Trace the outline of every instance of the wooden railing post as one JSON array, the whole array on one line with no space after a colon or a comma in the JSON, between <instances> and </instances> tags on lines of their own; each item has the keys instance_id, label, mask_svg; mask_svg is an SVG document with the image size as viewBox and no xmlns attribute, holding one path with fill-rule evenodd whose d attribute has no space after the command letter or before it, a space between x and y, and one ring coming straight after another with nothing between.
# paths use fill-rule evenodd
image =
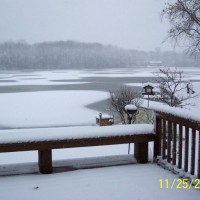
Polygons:
<instances>
[{"instance_id":1,"label":"wooden railing post","mask_svg":"<svg viewBox=\"0 0 200 200\"><path fill-rule=\"evenodd\" d=\"M52 173L52 150L50 149L46 149L48 150L40 150L38 151L38 155L39 169L40 173L44 174L48 174Z\"/></svg>"},{"instance_id":2,"label":"wooden railing post","mask_svg":"<svg viewBox=\"0 0 200 200\"><path fill-rule=\"evenodd\" d=\"M147 163L148 161L148 142L142 142L140 143L135 143L134 146L134 156L136 159L138 163Z\"/></svg>"},{"instance_id":3,"label":"wooden railing post","mask_svg":"<svg viewBox=\"0 0 200 200\"><path fill-rule=\"evenodd\" d=\"M155 160L157 156L160 155L161 155L161 138L160 134L162 133L160 133L161 127L161 121L157 113L155 115L155 126L156 140L154 142L154 158Z\"/></svg>"}]
</instances>

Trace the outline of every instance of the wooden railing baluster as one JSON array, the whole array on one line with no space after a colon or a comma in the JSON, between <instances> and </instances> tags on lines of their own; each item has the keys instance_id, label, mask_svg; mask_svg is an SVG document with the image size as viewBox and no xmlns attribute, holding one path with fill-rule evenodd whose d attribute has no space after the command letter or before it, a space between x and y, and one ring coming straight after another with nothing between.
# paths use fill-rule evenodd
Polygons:
<instances>
[{"instance_id":1,"label":"wooden railing baluster","mask_svg":"<svg viewBox=\"0 0 200 200\"><path fill-rule=\"evenodd\" d=\"M163 143L162 148L162 158L165 159L166 157L166 121L167 120L163 119L163 130L162 128L163 132L162 133L163 135L162 140L163 138L162 143Z\"/></svg>"},{"instance_id":2,"label":"wooden railing baluster","mask_svg":"<svg viewBox=\"0 0 200 200\"><path fill-rule=\"evenodd\" d=\"M171 139L172 133L172 122L170 121L168 121L168 135L167 150L167 160L169 164L171 161L171 141L172 137Z\"/></svg>"},{"instance_id":3,"label":"wooden railing baluster","mask_svg":"<svg viewBox=\"0 0 200 200\"><path fill-rule=\"evenodd\" d=\"M185 172L188 172L188 157L189 143L189 128L187 127L185 127L185 153L184 168Z\"/></svg>"},{"instance_id":4,"label":"wooden railing baluster","mask_svg":"<svg viewBox=\"0 0 200 200\"><path fill-rule=\"evenodd\" d=\"M162 125L163 127L162 123L163 125L163 121L160 117L160 120L158 128L158 139L159 137L158 142L158 155L161 155L161 145L162 133L162 128L163 130Z\"/></svg>"},{"instance_id":5,"label":"wooden railing baluster","mask_svg":"<svg viewBox=\"0 0 200 200\"><path fill-rule=\"evenodd\" d=\"M177 124L175 123L173 123L173 148L172 152L173 150L172 156L173 154L173 161L172 159L173 165L176 165L176 144L177 130Z\"/></svg>"},{"instance_id":6,"label":"wooden railing baluster","mask_svg":"<svg viewBox=\"0 0 200 200\"><path fill-rule=\"evenodd\" d=\"M179 144L178 149L179 147L178 154L178 168L181 169L182 167L182 139L183 129L182 125L179 125Z\"/></svg>"},{"instance_id":7,"label":"wooden railing baluster","mask_svg":"<svg viewBox=\"0 0 200 200\"><path fill-rule=\"evenodd\" d=\"M194 129L192 129L192 136L191 151L191 172L190 172L193 176L195 172L195 153L196 139L196 130Z\"/></svg>"}]
</instances>

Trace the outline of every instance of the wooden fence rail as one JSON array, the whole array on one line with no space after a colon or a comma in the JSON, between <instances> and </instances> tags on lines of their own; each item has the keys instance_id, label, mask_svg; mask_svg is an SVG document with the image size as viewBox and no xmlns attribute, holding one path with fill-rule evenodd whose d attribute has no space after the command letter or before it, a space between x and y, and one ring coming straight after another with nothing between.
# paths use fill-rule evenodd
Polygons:
<instances>
[{"instance_id":1,"label":"wooden fence rail","mask_svg":"<svg viewBox=\"0 0 200 200\"><path fill-rule=\"evenodd\" d=\"M156 112L155 117L155 126L156 134L157 138L154 146L154 156L156 159L159 155L162 159L166 159L168 163L170 163L175 166L176 166L180 169L182 169L186 172L197 176L197 178L200 178L200 122L196 121L191 121L187 119L179 117L173 115L160 112Z\"/></svg>"},{"instance_id":2,"label":"wooden fence rail","mask_svg":"<svg viewBox=\"0 0 200 200\"><path fill-rule=\"evenodd\" d=\"M52 150L55 149L66 148L87 147L94 146L113 145L122 144L135 143L134 148L134 156L138 163L148 163L148 143L155 140L155 136L154 129L153 125L146 124L142 124L138 125L134 124L135 125L120 125L111 127L107 126L101 127L88 126L53 128L52 129L46 128L30 130L28 129L13 131L6 130L2 130L0 141L0 153L7 152L30 151L34 150L38 150L38 163L40 172L46 174L52 173L53 170L52 165Z\"/></svg>"}]
</instances>

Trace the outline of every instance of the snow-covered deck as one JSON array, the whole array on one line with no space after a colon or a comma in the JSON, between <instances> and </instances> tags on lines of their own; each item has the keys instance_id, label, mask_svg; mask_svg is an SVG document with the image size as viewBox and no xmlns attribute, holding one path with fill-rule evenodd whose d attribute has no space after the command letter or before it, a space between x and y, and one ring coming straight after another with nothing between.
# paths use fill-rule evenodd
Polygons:
<instances>
[{"instance_id":1,"label":"snow-covered deck","mask_svg":"<svg viewBox=\"0 0 200 200\"><path fill-rule=\"evenodd\" d=\"M48 175L33 174L16 176L9 176L1 177L0 186L0 198L4 200L18 199L21 200L34 200L38 199L61 200L71 199L76 200L92 200L96 199L105 200L126 200L130 199L151 200L156 199L154 198L165 200L173 199L180 200L195 200L199 199L199 189L194 189L193 187L190 189L178 189L176 183L173 188L167 188L165 184L161 189L160 180L168 180L170 185L171 183L179 178L178 176L173 174L168 171L163 169L155 164L150 163L145 165L139 164L132 164L128 165L107 167L91 169L78 170L52 174Z\"/></svg>"}]
</instances>

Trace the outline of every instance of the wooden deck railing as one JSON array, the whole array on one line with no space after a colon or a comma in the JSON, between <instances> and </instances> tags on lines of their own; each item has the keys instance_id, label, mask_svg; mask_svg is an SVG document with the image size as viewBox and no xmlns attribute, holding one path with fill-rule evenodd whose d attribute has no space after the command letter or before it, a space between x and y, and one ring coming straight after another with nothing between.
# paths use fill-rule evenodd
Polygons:
<instances>
[{"instance_id":1,"label":"wooden deck railing","mask_svg":"<svg viewBox=\"0 0 200 200\"><path fill-rule=\"evenodd\" d=\"M175 166L176 166L180 169L182 169L186 172L196 176L200 179L200 122L180 117L178 117L173 114L168 114L161 112L155 112L155 126L156 134L157 138L154 146L154 158L160 158Z\"/></svg>"},{"instance_id":2,"label":"wooden deck railing","mask_svg":"<svg viewBox=\"0 0 200 200\"><path fill-rule=\"evenodd\" d=\"M0 131L1 138L0 139L0 153L11 152L25 151L38 150L38 163L40 172L46 174L52 173L53 170L52 165L52 149L68 148L87 147L93 146L114 145L120 144L135 143L134 148L134 156L138 163L148 163L148 143L154 141L155 141L155 136L154 129L153 125L145 124L135 124L133 125L127 125L105 126L101 127L97 126L87 126L51 128L33 129L8 130L4 130Z\"/></svg>"}]
</instances>

